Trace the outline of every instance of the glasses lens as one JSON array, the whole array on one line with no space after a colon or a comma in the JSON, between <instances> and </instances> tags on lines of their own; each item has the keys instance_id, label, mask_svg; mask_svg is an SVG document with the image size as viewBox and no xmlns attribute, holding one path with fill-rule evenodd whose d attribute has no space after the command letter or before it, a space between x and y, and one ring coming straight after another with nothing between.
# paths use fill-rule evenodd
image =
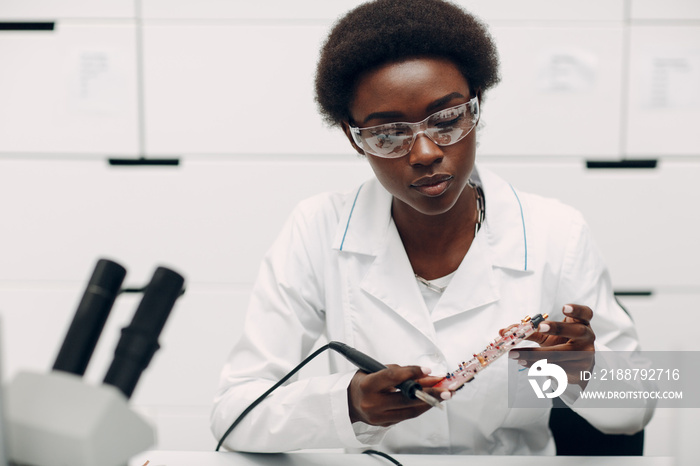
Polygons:
<instances>
[{"instance_id":1,"label":"glasses lens","mask_svg":"<svg viewBox=\"0 0 700 466\"><path fill-rule=\"evenodd\" d=\"M443 110L429 116L426 120L416 123L393 123L365 128L352 128L352 134L356 144L369 154L387 158L396 158L404 156L410 151L415 135L424 132L432 141L441 146L455 144L469 134L479 120L479 107L477 98L473 98L467 103Z\"/></svg>"},{"instance_id":2,"label":"glasses lens","mask_svg":"<svg viewBox=\"0 0 700 466\"><path fill-rule=\"evenodd\" d=\"M397 123L377 126L359 130L359 138L356 138L363 149L370 154L387 158L400 157L406 154L409 150L413 136L412 130L406 124Z\"/></svg>"},{"instance_id":3,"label":"glasses lens","mask_svg":"<svg viewBox=\"0 0 700 466\"><path fill-rule=\"evenodd\" d=\"M469 110L469 102L467 104L447 109L432 115L428 121L426 133L435 143L442 146L454 144L462 139L473 129L477 122L478 118L478 111L474 112Z\"/></svg>"}]
</instances>

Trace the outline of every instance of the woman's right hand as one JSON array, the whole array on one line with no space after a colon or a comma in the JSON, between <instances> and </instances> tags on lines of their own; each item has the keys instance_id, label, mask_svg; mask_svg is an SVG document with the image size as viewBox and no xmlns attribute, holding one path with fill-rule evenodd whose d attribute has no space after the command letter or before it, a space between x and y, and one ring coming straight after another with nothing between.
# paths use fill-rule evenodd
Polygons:
<instances>
[{"instance_id":1,"label":"woman's right hand","mask_svg":"<svg viewBox=\"0 0 700 466\"><path fill-rule=\"evenodd\" d=\"M440 400L450 398L452 393L447 390L430 389L443 378L441 377L429 377L430 370L416 366L407 366L389 365L386 369L370 374L360 371L356 372L348 388L348 403L351 422L361 421L367 424L386 427L408 419L417 417L432 407L421 400L407 398L394 387L409 379L416 380L424 389L428 393Z\"/></svg>"}]
</instances>

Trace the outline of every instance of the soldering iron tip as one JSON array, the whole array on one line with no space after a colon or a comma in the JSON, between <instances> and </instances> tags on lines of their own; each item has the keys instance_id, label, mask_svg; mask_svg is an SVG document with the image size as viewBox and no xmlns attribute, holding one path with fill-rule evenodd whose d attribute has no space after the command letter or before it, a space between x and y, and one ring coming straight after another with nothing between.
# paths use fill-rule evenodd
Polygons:
<instances>
[{"instance_id":1,"label":"soldering iron tip","mask_svg":"<svg viewBox=\"0 0 700 466\"><path fill-rule=\"evenodd\" d=\"M415 396L422 401L434 407L444 410L444 407L437 399L421 390L415 390Z\"/></svg>"}]
</instances>

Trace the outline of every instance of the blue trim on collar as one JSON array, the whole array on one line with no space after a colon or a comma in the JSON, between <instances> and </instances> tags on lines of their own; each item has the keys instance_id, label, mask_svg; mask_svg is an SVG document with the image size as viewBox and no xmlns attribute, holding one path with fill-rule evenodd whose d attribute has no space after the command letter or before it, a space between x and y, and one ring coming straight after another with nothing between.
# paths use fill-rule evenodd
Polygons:
<instances>
[{"instance_id":1,"label":"blue trim on collar","mask_svg":"<svg viewBox=\"0 0 700 466\"><path fill-rule=\"evenodd\" d=\"M339 250L343 251L343 247L345 239L349 226L350 221L352 217L356 203L357 200L359 196L359 194L364 184L362 184L358 189L357 193L353 202L353 203L348 219L346 226L341 243Z\"/></svg>"},{"instance_id":2,"label":"blue trim on collar","mask_svg":"<svg viewBox=\"0 0 700 466\"><path fill-rule=\"evenodd\" d=\"M520 210L521 215L521 219L523 227L524 247L525 252L524 257L524 270L527 271L527 238L523 210L522 205L518 195L513 186L509 184L518 202Z\"/></svg>"}]
</instances>

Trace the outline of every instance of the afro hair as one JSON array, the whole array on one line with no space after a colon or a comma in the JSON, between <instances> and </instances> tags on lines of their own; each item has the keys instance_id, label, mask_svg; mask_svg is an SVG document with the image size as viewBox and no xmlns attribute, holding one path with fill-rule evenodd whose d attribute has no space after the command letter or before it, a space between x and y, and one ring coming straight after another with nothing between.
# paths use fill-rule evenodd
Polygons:
<instances>
[{"instance_id":1,"label":"afro hair","mask_svg":"<svg viewBox=\"0 0 700 466\"><path fill-rule=\"evenodd\" d=\"M465 77L472 91L480 95L499 81L497 50L487 28L475 17L456 5L442 0L375 0L361 5L350 11L335 24L322 48L315 79L316 100L324 120L333 127L349 119L349 110L358 78L364 73L387 63L398 62L409 58L423 56L446 58L454 63Z\"/></svg>"}]
</instances>

